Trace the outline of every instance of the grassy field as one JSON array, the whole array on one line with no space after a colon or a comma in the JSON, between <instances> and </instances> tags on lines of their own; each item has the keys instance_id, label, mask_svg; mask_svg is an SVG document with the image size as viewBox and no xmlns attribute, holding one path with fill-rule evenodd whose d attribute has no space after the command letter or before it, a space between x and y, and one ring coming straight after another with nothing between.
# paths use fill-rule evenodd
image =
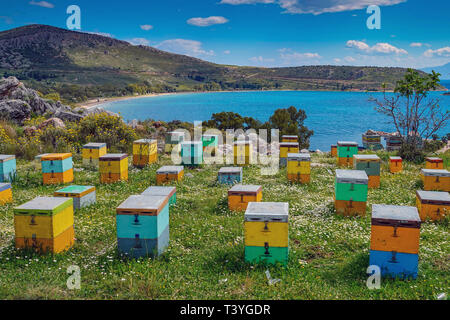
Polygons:
<instances>
[{"instance_id":1,"label":"grassy field","mask_svg":"<svg viewBox=\"0 0 450 320\"><path fill-rule=\"evenodd\" d=\"M419 176L419 166L406 163L404 173L389 175L386 161L388 154L380 153L383 160L381 189L369 190L368 216L352 218L336 216L333 206L335 159L325 155L313 155L312 183L308 185L294 185L287 182L285 169L274 176L262 176L257 166L244 168L244 183L263 185L263 201L284 201L290 204L290 254L288 267L274 266L268 267L247 265L244 260L243 213L230 212L227 207L227 186L217 185L216 179L219 166L211 166L185 171L190 174L177 187L178 204L170 210L170 247L164 255L156 259L129 260L118 254L116 247L115 208L130 195L139 194L156 181L155 170L170 160L163 156L158 163L143 170L130 168L129 182L101 186L97 172L81 169L79 158L75 158L75 184L97 186L97 204L75 213L76 246L65 254L42 256L28 252L14 250L13 208L38 196L50 195L60 187L41 185L40 165L36 162L18 161L19 180L13 185L14 203L0 208L0 299L435 299L439 293L449 293L450 275L449 219L438 223L424 223L422 227L418 279L405 281L388 279L382 280L381 290L369 290L366 286L370 236L370 204L415 205L415 191L422 186ZM67 290L67 267L77 264L81 269L81 290ZM276 285L269 285L265 273L268 268L273 278L282 279Z\"/></svg>"}]
</instances>

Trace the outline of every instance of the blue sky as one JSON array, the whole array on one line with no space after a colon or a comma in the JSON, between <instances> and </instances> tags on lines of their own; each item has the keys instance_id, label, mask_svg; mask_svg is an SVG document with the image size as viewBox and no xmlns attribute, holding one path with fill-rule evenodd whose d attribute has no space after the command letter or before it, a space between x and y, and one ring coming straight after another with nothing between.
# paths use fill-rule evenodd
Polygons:
<instances>
[{"instance_id":1,"label":"blue sky","mask_svg":"<svg viewBox=\"0 0 450 320\"><path fill-rule=\"evenodd\" d=\"M81 31L100 33L137 44L149 45L168 51L185 54L217 63L273 67L319 64L395 66L420 68L443 65L450 62L450 25L449 21L450 1L446 0L233 0L132 0L125 1L81 0L16 0L12 1L0 0L0 31L33 23L46 24L66 28L66 10L69 5L76 4L81 8ZM381 30L369 30L365 23L369 16L366 12L368 5L379 5L381 9Z\"/></svg>"}]
</instances>

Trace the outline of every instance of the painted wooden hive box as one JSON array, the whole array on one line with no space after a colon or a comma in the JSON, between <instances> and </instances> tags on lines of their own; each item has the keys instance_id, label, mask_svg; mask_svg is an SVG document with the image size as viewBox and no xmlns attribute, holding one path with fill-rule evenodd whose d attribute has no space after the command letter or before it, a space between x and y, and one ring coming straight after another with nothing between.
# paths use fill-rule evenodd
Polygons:
<instances>
[{"instance_id":1,"label":"painted wooden hive box","mask_svg":"<svg viewBox=\"0 0 450 320\"><path fill-rule=\"evenodd\" d=\"M368 188L379 188L380 186L381 163L381 159L376 155L361 155L357 154L353 156L353 167L357 170L361 170L365 171L369 179L368 184Z\"/></svg>"},{"instance_id":2,"label":"painted wooden hive box","mask_svg":"<svg viewBox=\"0 0 450 320\"><path fill-rule=\"evenodd\" d=\"M170 132L166 135L165 142L165 152L167 153L171 153L174 148L177 147L178 150L179 148L180 144L185 141L184 140L185 136L183 132L182 132L172 131L174 132ZM175 151L180 152L180 150Z\"/></svg>"},{"instance_id":3,"label":"painted wooden hive box","mask_svg":"<svg viewBox=\"0 0 450 320\"><path fill-rule=\"evenodd\" d=\"M98 167L99 163L99 158L104 155L107 154L107 147L106 143L88 143L83 146L82 151L82 161L84 165L89 166L93 166Z\"/></svg>"},{"instance_id":4,"label":"painted wooden hive box","mask_svg":"<svg viewBox=\"0 0 450 320\"><path fill-rule=\"evenodd\" d=\"M234 165L247 166L245 165L253 164L253 145L251 141L249 140L238 140L233 143L233 155Z\"/></svg>"},{"instance_id":5,"label":"painted wooden hive box","mask_svg":"<svg viewBox=\"0 0 450 320\"><path fill-rule=\"evenodd\" d=\"M74 177L73 172L73 162L71 153L56 153L52 154L49 154L41 157L41 162L43 177L43 182L45 185L58 184L63 184L73 182Z\"/></svg>"},{"instance_id":6,"label":"painted wooden hive box","mask_svg":"<svg viewBox=\"0 0 450 320\"><path fill-rule=\"evenodd\" d=\"M140 168L144 167L153 163L157 162L158 158L158 151L157 140L151 139L141 139L133 142L133 165Z\"/></svg>"},{"instance_id":7,"label":"painted wooden hive box","mask_svg":"<svg viewBox=\"0 0 450 320\"><path fill-rule=\"evenodd\" d=\"M293 142L297 143L299 142L298 140L298 136L296 135L283 135L281 138L281 142Z\"/></svg>"},{"instance_id":8,"label":"painted wooden hive box","mask_svg":"<svg viewBox=\"0 0 450 320\"><path fill-rule=\"evenodd\" d=\"M184 176L184 166L163 166L156 171L156 179L157 185L160 185L174 181L175 182L180 182L183 180Z\"/></svg>"},{"instance_id":9,"label":"painted wooden hive box","mask_svg":"<svg viewBox=\"0 0 450 320\"><path fill-rule=\"evenodd\" d=\"M223 167L219 169L218 176L218 182L222 184L229 184L242 183L243 175L243 168L241 167Z\"/></svg>"},{"instance_id":10,"label":"painted wooden hive box","mask_svg":"<svg viewBox=\"0 0 450 320\"><path fill-rule=\"evenodd\" d=\"M338 165L343 166L352 166L353 164L353 156L357 154L358 154L358 144L357 142L349 141L338 141L337 146L337 161Z\"/></svg>"},{"instance_id":11,"label":"painted wooden hive box","mask_svg":"<svg viewBox=\"0 0 450 320\"><path fill-rule=\"evenodd\" d=\"M230 210L235 211L245 211L249 202L258 202L262 201L262 186L256 185L251 185L235 184L228 192L228 206Z\"/></svg>"},{"instance_id":12,"label":"painted wooden hive box","mask_svg":"<svg viewBox=\"0 0 450 320\"><path fill-rule=\"evenodd\" d=\"M418 260L420 231L421 223L417 208L405 206L381 205L374 204L372 207L372 222L371 233L370 256L370 265L375 265L380 267L382 276L387 276L403 278L416 278L418 273Z\"/></svg>"},{"instance_id":13,"label":"painted wooden hive box","mask_svg":"<svg viewBox=\"0 0 450 320\"><path fill-rule=\"evenodd\" d=\"M16 175L16 159L15 155L0 155L0 182L12 182Z\"/></svg>"},{"instance_id":14,"label":"painted wooden hive box","mask_svg":"<svg viewBox=\"0 0 450 320\"><path fill-rule=\"evenodd\" d=\"M365 171L359 170L343 170L339 169L336 170L335 189L335 208L337 213L346 216L351 216L358 215L363 216L366 212L366 208L368 193L368 177Z\"/></svg>"},{"instance_id":15,"label":"painted wooden hive box","mask_svg":"<svg viewBox=\"0 0 450 320\"><path fill-rule=\"evenodd\" d=\"M443 191L450 192L450 172L444 169L421 169L421 176L424 186L424 190L429 191Z\"/></svg>"},{"instance_id":16,"label":"painted wooden hive box","mask_svg":"<svg viewBox=\"0 0 450 320\"><path fill-rule=\"evenodd\" d=\"M389 159L389 164L390 172L393 173L397 173L402 171L403 169L403 162L401 157L395 156L390 156Z\"/></svg>"},{"instance_id":17,"label":"painted wooden hive box","mask_svg":"<svg viewBox=\"0 0 450 320\"><path fill-rule=\"evenodd\" d=\"M0 205L4 205L8 203L11 203L13 200L12 188L10 183L0 183Z\"/></svg>"},{"instance_id":18,"label":"painted wooden hive box","mask_svg":"<svg viewBox=\"0 0 450 320\"><path fill-rule=\"evenodd\" d=\"M379 150L383 149L383 146L381 142L381 136L379 135L369 135L363 134L362 137L363 147L364 147L369 150Z\"/></svg>"},{"instance_id":19,"label":"painted wooden hive box","mask_svg":"<svg viewBox=\"0 0 450 320\"><path fill-rule=\"evenodd\" d=\"M389 151L395 151L400 149L402 144L402 140L401 137L394 136L390 136L385 138L386 142L386 150Z\"/></svg>"},{"instance_id":20,"label":"painted wooden hive box","mask_svg":"<svg viewBox=\"0 0 450 320\"><path fill-rule=\"evenodd\" d=\"M251 263L263 263L274 264L279 263L286 266L288 262L289 248L289 204L280 202L250 202L245 213L245 220L244 224L245 236L245 261Z\"/></svg>"},{"instance_id":21,"label":"painted wooden hive box","mask_svg":"<svg viewBox=\"0 0 450 320\"><path fill-rule=\"evenodd\" d=\"M291 153L299 153L299 146L298 142L281 142L279 145L280 152L279 154L280 160L279 158L279 163L281 167L285 167L287 166L287 162L288 154Z\"/></svg>"},{"instance_id":22,"label":"painted wooden hive box","mask_svg":"<svg viewBox=\"0 0 450 320\"><path fill-rule=\"evenodd\" d=\"M58 197L73 198L73 205L74 211L78 210L82 208L96 203L96 188L93 186L86 186L72 185L61 189L54 192L54 197Z\"/></svg>"},{"instance_id":23,"label":"painted wooden hive box","mask_svg":"<svg viewBox=\"0 0 450 320\"><path fill-rule=\"evenodd\" d=\"M427 157L425 160L426 165L425 168L428 169L444 169L444 166L443 159L436 157Z\"/></svg>"},{"instance_id":24,"label":"painted wooden hive box","mask_svg":"<svg viewBox=\"0 0 450 320\"><path fill-rule=\"evenodd\" d=\"M331 156L333 157L337 157L337 145L331 145Z\"/></svg>"},{"instance_id":25,"label":"painted wooden hive box","mask_svg":"<svg viewBox=\"0 0 450 320\"><path fill-rule=\"evenodd\" d=\"M177 203L176 187L168 186L152 186L148 188L140 195L155 196L164 196L168 198L169 200L169 205L171 206Z\"/></svg>"},{"instance_id":26,"label":"painted wooden hive box","mask_svg":"<svg viewBox=\"0 0 450 320\"><path fill-rule=\"evenodd\" d=\"M416 190L416 205L418 209L421 220L424 221L427 219L430 219L434 221L443 219L450 214L450 196L448 192L428 191Z\"/></svg>"},{"instance_id":27,"label":"painted wooden hive box","mask_svg":"<svg viewBox=\"0 0 450 320\"><path fill-rule=\"evenodd\" d=\"M182 164L190 166L194 166L201 165L203 162L203 145L201 141L186 141L182 143L181 144L181 154Z\"/></svg>"},{"instance_id":28,"label":"painted wooden hive box","mask_svg":"<svg viewBox=\"0 0 450 320\"><path fill-rule=\"evenodd\" d=\"M17 249L32 249L41 253L59 253L67 250L73 246L75 237L74 230L74 221L73 198L49 197L38 197L14 209L15 244Z\"/></svg>"},{"instance_id":29,"label":"painted wooden hive box","mask_svg":"<svg viewBox=\"0 0 450 320\"><path fill-rule=\"evenodd\" d=\"M100 157L99 160L100 182L103 183L114 183L120 181L128 181L128 154L107 154Z\"/></svg>"},{"instance_id":30,"label":"painted wooden hive box","mask_svg":"<svg viewBox=\"0 0 450 320\"><path fill-rule=\"evenodd\" d=\"M204 151L208 151L210 153L217 151L217 149L219 145L219 135L210 134L206 134L202 136L202 140L203 148Z\"/></svg>"},{"instance_id":31,"label":"painted wooden hive box","mask_svg":"<svg viewBox=\"0 0 450 320\"><path fill-rule=\"evenodd\" d=\"M289 153L287 159L287 179L292 182L308 183L310 182L311 168L311 155L307 153Z\"/></svg>"},{"instance_id":32,"label":"painted wooden hive box","mask_svg":"<svg viewBox=\"0 0 450 320\"><path fill-rule=\"evenodd\" d=\"M117 233L118 243L118 250L125 255L136 258L149 256L153 257L161 255L169 245L169 199L165 196L132 195L116 208L116 214Z\"/></svg>"}]
</instances>

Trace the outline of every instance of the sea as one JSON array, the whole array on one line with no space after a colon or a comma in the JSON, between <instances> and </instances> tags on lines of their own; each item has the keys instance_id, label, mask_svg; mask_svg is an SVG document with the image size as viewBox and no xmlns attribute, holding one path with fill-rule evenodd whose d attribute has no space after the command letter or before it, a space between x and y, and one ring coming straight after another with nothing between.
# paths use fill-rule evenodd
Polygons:
<instances>
[{"instance_id":1,"label":"sea","mask_svg":"<svg viewBox=\"0 0 450 320\"><path fill-rule=\"evenodd\" d=\"M146 97L110 102L101 105L106 109L121 114L126 121L151 119L165 121L178 120L192 122L210 120L213 113L228 111L234 112L257 119L263 122L267 121L276 109L293 106L305 110L307 115L305 125L315 132L310 141L310 150L317 150L328 151L331 145L340 140L355 141L362 144L362 134L369 129L381 131L394 132L394 127L387 116L379 113L375 110L375 105L369 98L383 99L383 93L350 92L310 91L251 91L249 92L234 92L184 93L151 97ZM439 92L431 92L428 98L439 99L441 107L445 110L450 110L450 96ZM438 135L442 136L450 132L450 124L438 131ZM450 81L442 81L443 85L450 89Z\"/></svg>"}]
</instances>

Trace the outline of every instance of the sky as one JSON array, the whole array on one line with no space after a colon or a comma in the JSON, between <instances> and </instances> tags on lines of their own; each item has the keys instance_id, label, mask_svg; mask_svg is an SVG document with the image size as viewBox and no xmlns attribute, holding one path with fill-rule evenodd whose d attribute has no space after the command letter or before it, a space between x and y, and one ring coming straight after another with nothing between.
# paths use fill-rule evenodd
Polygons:
<instances>
[{"instance_id":1,"label":"sky","mask_svg":"<svg viewBox=\"0 0 450 320\"><path fill-rule=\"evenodd\" d=\"M79 6L81 13L81 31L96 33L127 41L133 44L149 45L163 50L187 55L222 64L270 67L277 67L324 64L329 65L359 65L408 67L419 68L439 66L450 62L450 1L446 0L226 0L109 0L46 0L0 0L0 31L31 24L46 24L67 29L67 8L71 5ZM369 29L366 22L373 13L366 13L369 5L377 5L380 9L380 29Z\"/></svg>"}]
</instances>

